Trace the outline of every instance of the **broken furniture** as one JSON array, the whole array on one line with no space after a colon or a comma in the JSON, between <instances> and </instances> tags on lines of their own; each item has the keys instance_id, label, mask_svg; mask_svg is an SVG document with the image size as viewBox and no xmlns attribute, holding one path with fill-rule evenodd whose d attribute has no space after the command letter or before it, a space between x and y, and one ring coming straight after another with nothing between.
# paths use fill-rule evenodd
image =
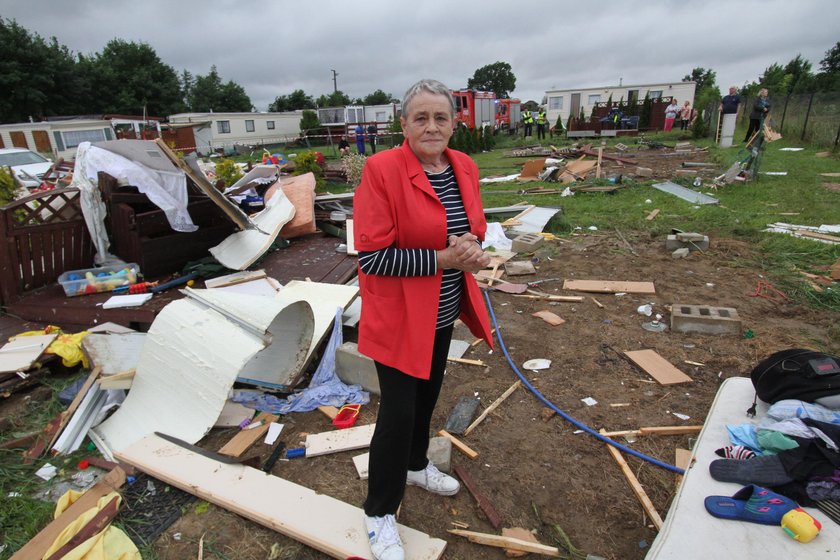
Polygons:
<instances>
[{"instance_id":1,"label":"broken furniture","mask_svg":"<svg viewBox=\"0 0 840 560\"><path fill-rule=\"evenodd\" d=\"M153 278L181 271L186 263L206 256L209 248L219 243L236 230L235 226L212 200L188 183L188 199L187 210L198 230L191 232L178 232L172 229L163 211L152 203L146 195L138 192L136 188L119 186L116 179L105 173L99 173L100 191L107 208L106 225L109 231L112 252L126 262L136 262L147 278Z\"/></svg>"}]
</instances>

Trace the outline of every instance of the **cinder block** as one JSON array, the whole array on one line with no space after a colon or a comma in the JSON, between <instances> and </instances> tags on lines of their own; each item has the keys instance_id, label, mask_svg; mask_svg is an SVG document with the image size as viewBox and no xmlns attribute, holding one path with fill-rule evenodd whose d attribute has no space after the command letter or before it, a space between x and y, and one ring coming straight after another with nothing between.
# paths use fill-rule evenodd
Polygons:
<instances>
[{"instance_id":1,"label":"cinder block","mask_svg":"<svg viewBox=\"0 0 840 560\"><path fill-rule=\"evenodd\" d=\"M683 258L687 257L688 256L690 252L688 248L687 247L683 247L675 250L672 254L672 258L676 259Z\"/></svg>"},{"instance_id":2,"label":"cinder block","mask_svg":"<svg viewBox=\"0 0 840 560\"><path fill-rule=\"evenodd\" d=\"M742 323L736 308L716 307L704 305L691 305L674 303L672 306L670 327L672 331L687 333L722 334L740 335L742 331Z\"/></svg>"},{"instance_id":3,"label":"cinder block","mask_svg":"<svg viewBox=\"0 0 840 560\"><path fill-rule=\"evenodd\" d=\"M451 451L452 447L451 440L445 437L434 437L430 439L427 455L429 459L437 468L443 472L450 472L451 468Z\"/></svg>"},{"instance_id":4,"label":"cinder block","mask_svg":"<svg viewBox=\"0 0 840 560\"><path fill-rule=\"evenodd\" d=\"M374 362L371 358L363 355L358 352L357 344L353 342L344 342L336 351L336 362L335 366L338 377L346 384L357 384L367 391L379 395L380 391L379 383Z\"/></svg>"},{"instance_id":5,"label":"cinder block","mask_svg":"<svg viewBox=\"0 0 840 560\"><path fill-rule=\"evenodd\" d=\"M682 248L687 248L691 251L702 250L707 250L709 247L709 240L708 236L702 236L702 239L692 240L682 240L678 238L678 235L668 235L666 239L666 244L665 246L666 250L671 251Z\"/></svg>"},{"instance_id":6,"label":"cinder block","mask_svg":"<svg viewBox=\"0 0 840 560\"><path fill-rule=\"evenodd\" d=\"M652 177L653 175L653 171L651 168L641 167L637 167L635 173L636 177Z\"/></svg>"},{"instance_id":7,"label":"cinder block","mask_svg":"<svg viewBox=\"0 0 840 560\"><path fill-rule=\"evenodd\" d=\"M523 252L533 252L544 242L544 238L541 235L529 233L527 234L521 234L515 237L512 241L512 245L511 250L516 253Z\"/></svg>"}]
</instances>

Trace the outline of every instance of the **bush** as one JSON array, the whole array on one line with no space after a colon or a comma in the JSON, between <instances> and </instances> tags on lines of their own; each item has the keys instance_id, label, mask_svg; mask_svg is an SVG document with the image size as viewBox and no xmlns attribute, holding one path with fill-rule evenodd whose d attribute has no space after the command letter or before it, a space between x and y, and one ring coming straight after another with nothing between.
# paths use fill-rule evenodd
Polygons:
<instances>
[{"instance_id":1,"label":"bush","mask_svg":"<svg viewBox=\"0 0 840 560\"><path fill-rule=\"evenodd\" d=\"M706 137L708 133L707 127L701 111L697 116L691 128L692 138L695 139L701 139Z\"/></svg>"},{"instance_id":2,"label":"bush","mask_svg":"<svg viewBox=\"0 0 840 560\"><path fill-rule=\"evenodd\" d=\"M225 158L221 158L216 163L216 177L224 182L224 186L227 187L231 186L243 176L239 168L233 160Z\"/></svg>"},{"instance_id":3,"label":"bush","mask_svg":"<svg viewBox=\"0 0 840 560\"><path fill-rule=\"evenodd\" d=\"M7 168L0 167L0 206L5 205L15 200L16 196L17 186L13 178Z\"/></svg>"},{"instance_id":4,"label":"bush","mask_svg":"<svg viewBox=\"0 0 840 560\"><path fill-rule=\"evenodd\" d=\"M360 184L362 174L366 161L366 155L351 153L342 158L341 163L347 178L347 182L354 187Z\"/></svg>"},{"instance_id":5,"label":"bush","mask_svg":"<svg viewBox=\"0 0 840 560\"><path fill-rule=\"evenodd\" d=\"M316 190L324 186L323 172L323 168L321 163L319 163L319 153L315 152L304 152L297 155L294 161L294 168L293 175L302 175L311 172L314 174L316 181Z\"/></svg>"}]
</instances>

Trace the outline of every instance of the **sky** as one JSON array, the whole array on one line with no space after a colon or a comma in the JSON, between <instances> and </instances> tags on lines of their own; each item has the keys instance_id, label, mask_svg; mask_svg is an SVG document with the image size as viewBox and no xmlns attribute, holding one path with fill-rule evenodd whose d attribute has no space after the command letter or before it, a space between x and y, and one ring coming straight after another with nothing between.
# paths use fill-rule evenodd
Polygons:
<instances>
[{"instance_id":1,"label":"sky","mask_svg":"<svg viewBox=\"0 0 840 560\"><path fill-rule=\"evenodd\" d=\"M811 62L815 73L826 51L840 41L837 0L653 0L584 2L533 0L506 2L498 0L362 0L358 1L310 0L294 2L239 0L0 0L0 15L47 39L53 36L75 53L98 53L113 38L150 44L165 64L203 76L215 64L223 81L232 80L244 87L257 110L264 111L275 98L301 88L314 98L333 91L333 70L337 71L337 87L353 99L380 89L400 99L409 85L422 78L436 78L455 90L464 87L477 69L498 61L510 63L517 81L512 97L540 102L546 90L679 81L696 66L715 70L720 88L754 82L774 61L783 65L799 54Z\"/></svg>"}]
</instances>

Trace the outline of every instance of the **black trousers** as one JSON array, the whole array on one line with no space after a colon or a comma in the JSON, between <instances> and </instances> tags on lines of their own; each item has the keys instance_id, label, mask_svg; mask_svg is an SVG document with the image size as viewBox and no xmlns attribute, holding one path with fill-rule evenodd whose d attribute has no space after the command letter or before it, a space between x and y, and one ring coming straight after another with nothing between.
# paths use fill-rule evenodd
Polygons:
<instances>
[{"instance_id":1,"label":"black trousers","mask_svg":"<svg viewBox=\"0 0 840 560\"><path fill-rule=\"evenodd\" d=\"M382 516L396 513L405 491L407 470L423 470L428 463L427 456L431 418L441 389L453 327L436 329L429 381L407 375L394 368L375 362L381 393L376 427L370 444L369 461L368 494L364 504L365 514L369 516Z\"/></svg>"},{"instance_id":2,"label":"black trousers","mask_svg":"<svg viewBox=\"0 0 840 560\"><path fill-rule=\"evenodd\" d=\"M744 142L748 142L752 135L760 129L760 119L756 119L750 118L749 127L745 137Z\"/></svg>"},{"instance_id":3,"label":"black trousers","mask_svg":"<svg viewBox=\"0 0 840 560\"><path fill-rule=\"evenodd\" d=\"M532 124L525 123L524 126L524 137L527 137L532 135Z\"/></svg>"},{"instance_id":4,"label":"black trousers","mask_svg":"<svg viewBox=\"0 0 840 560\"><path fill-rule=\"evenodd\" d=\"M539 124L538 122L537 127L537 133L538 139L545 139L545 131L546 125L544 124Z\"/></svg>"},{"instance_id":5,"label":"black trousers","mask_svg":"<svg viewBox=\"0 0 840 560\"><path fill-rule=\"evenodd\" d=\"M371 137L369 141L371 147L372 153L376 153L376 137Z\"/></svg>"}]
</instances>

